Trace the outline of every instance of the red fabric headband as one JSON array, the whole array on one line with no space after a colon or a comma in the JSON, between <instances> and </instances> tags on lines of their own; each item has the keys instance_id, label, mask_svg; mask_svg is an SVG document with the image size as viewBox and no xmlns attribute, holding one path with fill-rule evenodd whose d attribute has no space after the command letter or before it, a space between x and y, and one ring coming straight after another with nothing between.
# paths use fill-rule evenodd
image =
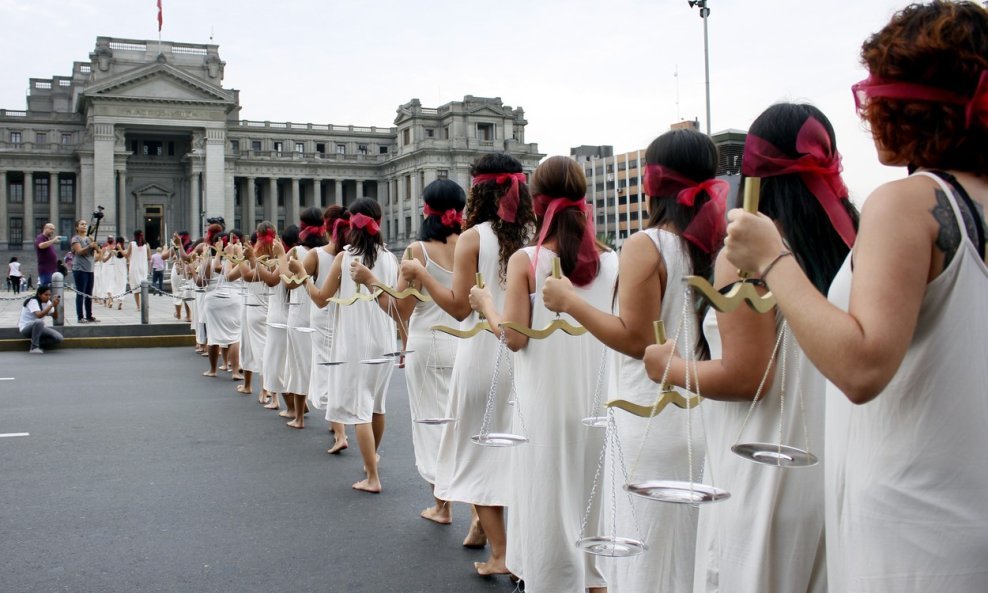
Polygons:
<instances>
[{"instance_id":1,"label":"red fabric headband","mask_svg":"<svg viewBox=\"0 0 988 593\"><path fill-rule=\"evenodd\" d=\"M745 141L742 172L746 176L764 178L792 174L799 174L803 182L825 210L832 225L848 247L852 247L856 237L856 231L851 217L841 202L849 194L840 174L842 170L840 154L832 147L830 138L823 124L811 116L805 122L797 135L796 149L800 156L796 158L791 158L763 139L749 133Z\"/></svg>"},{"instance_id":2,"label":"red fabric headband","mask_svg":"<svg viewBox=\"0 0 988 593\"><path fill-rule=\"evenodd\" d=\"M299 237L303 240L311 235L323 235L327 231L325 222L319 225L310 225L302 222Z\"/></svg>"},{"instance_id":3,"label":"red fabric headband","mask_svg":"<svg viewBox=\"0 0 988 593\"><path fill-rule=\"evenodd\" d=\"M372 217L359 213L351 215L350 224L352 228L362 229L371 235L378 235L380 228L379 223Z\"/></svg>"},{"instance_id":4,"label":"red fabric headband","mask_svg":"<svg viewBox=\"0 0 988 593\"><path fill-rule=\"evenodd\" d=\"M268 229L257 233L257 239L258 243L265 244L272 244L276 236L276 232L274 228L270 228Z\"/></svg>"},{"instance_id":5,"label":"red fabric headband","mask_svg":"<svg viewBox=\"0 0 988 593\"><path fill-rule=\"evenodd\" d=\"M338 218L333 222L332 234L332 238L337 247L341 247L340 242L340 234L350 228L350 220L342 218Z\"/></svg>"},{"instance_id":6,"label":"red fabric headband","mask_svg":"<svg viewBox=\"0 0 988 593\"><path fill-rule=\"evenodd\" d=\"M851 86L856 108L860 111L867 103L869 98L876 97L892 99L952 104L965 107L965 126L969 128L976 115L983 117L988 114L988 70L981 73L978 83L972 96L968 97L954 92L922 84L887 80L871 75L866 79Z\"/></svg>"},{"instance_id":7,"label":"red fabric headband","mask_svg":"<svg viewBox=\"0 0 988 593\"><path fill-rule=\"evenodd\" d=\"M666 196L675 193L677 203L684 206L691 207L695 204L696 196L705 191L710 198L700 209L682 232L682 237L695 245L707 254L715 253L722 246L726 230L726 199L731 186L725 181L713 178L698 183L669 168L656 164L650 164L645 166L645 192L652 197Z\"/></svg>"},{"instance_id":8,"label":"red fabric headband","mask_svg":"<svg viewBox=\"0 0 988 593\"><path fill-rule=\"evenodd\" d=\"M533 198L533 204L536 215L542 218L541 227L536 247L533 269L537 269L539 252L551 228L554 217L561 210L569 208L577 209L586 215L589 210L585 198L573 199L538 195ZM595 279L599 270L599 254L596 244L593 222L588 215L577 256L577 262L575 267L568 276L574 285L585 286Z\"/></svg>"},{"instance_id":9,"label":"red fabric headband","mask_svg":"<svg viewBox=\"0 0 988 593\"><path fill-rule=\"evenodd\" d=\"M424 204L423 209L423 214L427 216L436 216L440 217L442 225L446 227L452 227L458 224L461 224L463 219L461 210L454 209L450 209L443 211L433 210L428 204Z\"/></svg>"},{"instance_id":10,"label":"red fabric headband","mask_svg":"<svg viewBox=\"0 0 988 593\"><path fill-rule=\"evenodd\" d=\"M498 215L502 220L513 223L515 222L520 199L519 188L519 184L528 182L524 173L493 173L489 174L483 174L473 177L471 186L475 186L482 183L493 182L500 186L509 182L512 183L499 200Z\"/></svg>"}]
</instances>

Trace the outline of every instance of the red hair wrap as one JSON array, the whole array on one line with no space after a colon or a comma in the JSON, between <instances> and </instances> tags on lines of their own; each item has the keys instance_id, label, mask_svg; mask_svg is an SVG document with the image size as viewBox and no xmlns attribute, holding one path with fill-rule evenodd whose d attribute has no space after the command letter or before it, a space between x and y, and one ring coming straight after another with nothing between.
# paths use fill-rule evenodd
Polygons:
<instances>
[{"instance_id":1,"label":"red hair wrap","mask_svg":"<svg viewBox=\"0 0 988 593\"><path fill-rule=\"evenodd\" d=\"M866 79L851 86L856 108L860 111L870 98L876 97L901 100L951 104L963 106L965 111L965 126L969 129L975 117L988 115L988 70L982 72L973 94L969 97L947 90L922 84L887 80L871 75Z\"/></svg>"},{"instance_id":2,"label":"red hair wrap","mask_svg":"<svg viewBox=\"0 0 988 593\"><path fill-rule=\"evenodd\" d=\"M554 217L561 210L573 208L587 215L589 209L585 198L573 199L538 195L533 198L533 204L535 212L542 220L533 263L533 269L537 269L539 252L551 229ZM599 254L596 243L594 226L592 221L588 215L577 255L577 261L575 267L568 276L573 283L578 286L586 286L597 276L599 269Z\"/></svg>"},{"instance_id":3,"label":"red hair wrap","mask_svg":"<svg viewBox=\"0 0 988 593\"><path fill-rule=\"evenodd\" d=\"M351 214L350 223L351 227L364 230L371 235L376 235L379 233L380 229L379 223L372 217L359 213Z\"/></svg>"},{"instance_id":4,"label":"red hair wrap","mask_svg":"<svg viewBox=\"0 0 988 593\"><path fill-rule=\"evenodd\" d=\"M447 227L451 227L461 223L463 219L461 210L454 209L450 209L443 211L433 210L428 204L424 204L423 209L423 214L427 216L438 216L443 226Z\"/></svg>"},{"instance_id":5,"label":"red hair wrap","mask_svg":"<svg viewBox=\"0 0 988 593\"><path fill-rule=\"evenodd\" d=\"M682 232L682 237L695 245L707 254L711 254L719 250L722 245L726 231L726 200L730 187L726 181L713 178L698 182L688 178L669 168L656 164L648 164L645 168L645 191L650 196L657 197L675 194L677 203L687 207L693 207L697 196L704 191L710 198L700 209Z\"/></svg>"},{"instance_id":6,"label":"red hair wrap","mask_svg":"<svg viewBox=\"0 0 988 593\"><path fill-rule=\"evenodd\" d=\"M527 179L524 173L491 173L489 174L481 174L473 177L471 185L475 186L482 183L493 182L498 185L504 185L510 182L510 186L501 197L499 201L498 212L498 216L503 220L512 223L516 222L516 215L520 200L519 187L519 183L527 183Z\"/></svg>"},{"instance_id":7,"label":"red hair wrap","mask_svg":"<svg viewBox=\"0 0 988 593\"><path fill-rule=\"evenodd\" d=\"M747 176L764 178L792 174L798 174L811 193L815 196L825 211L832 225L848 247L852 247L856 237L856 231L851 217L841 202L849 194L840 174L842 170L840 155L833 147L825 127L816 119L810 116L797 134L796 149L800 156L796 158L789 157L767 141L749 133L745 141L742 173Z\"/></svg>"}]
</instances>

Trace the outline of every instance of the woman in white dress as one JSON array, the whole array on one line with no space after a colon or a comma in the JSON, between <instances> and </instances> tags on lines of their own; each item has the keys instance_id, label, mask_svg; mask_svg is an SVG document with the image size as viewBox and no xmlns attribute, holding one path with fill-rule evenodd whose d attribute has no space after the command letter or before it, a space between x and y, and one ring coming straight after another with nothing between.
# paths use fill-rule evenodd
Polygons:
<instances>
[{"instance_id":1,"label":"woman in white dress","mask_svg":"<svg viewBox=\"0 0 988 593\"><path fill-rule=\"evenodd\" d=\"M234 373L235 381L239 371L239 346L241 335L242 299L240 294L242 283L238 280L231 281L226 278L232 267L229 257L233 255L231 241L236 235L222 233L217 236L213 247L215 253L207 267L209 283L204 301L206 333L210 369L202 374L208 377L216 377L218 359L222 356L224 364L218 369Z\"/></svg>"},{"instance_id":2,"label":"woman in white dress","mask_svg":"<svg viewBox=\"0 0 988 593\"><path fill-rule=\"evenodd\" d=\"M861 56L869 77L853 87L863 119L870 125L880 162L892 166L910 165L917 173L880 186L865 201L858 240L830 289L828 303L789 256L778 259L783 248L776 230L759 218L732 211L727 256L737 265L762 272L807 356L829 380L826 402L826 529L830 590L851 593L988 592L988 408L985 404L988 276L984 213L988 206L988 74L988 11L970 1L910 5L864 43Z\"/></svg>"},{"instance_id":3,"label":"woman in white dress","mask_svg":"<svg viewBox=\"0 0 988 593\"><path fill-rule=\"evenodd\" d=\"M309 324L312 329L311 338L311 354L308 402L313 408L325 412L332 387L329 366L324 363L331 361L332 351L338 305L329 302L325 307L311 306ZM312 277L316 286L321 286L330 273L334 259L343 248L349 228L349 211L340 205L331 205L322 213L324 233L328 241L325 245L310 250L302 262L304 273ZM330 422L335 441L326 452L336 454L346 449L348 445L344 424Z\"/></svg>"},{"instance_id":4,"label":"woman in white dress","mask_svg":"<svg viewBox=\"0 0 988 593\"><path fill-rule=\"evenodd\" d=\"M395 350L396 324L372 301L357 298L350 306L342 306L337 310L334 338L330 350L330 360L348 363L329 367L331 389L326 409L326 421L354 426L367 477L353 484L354 489L378 494L382 489L378 468L377 451L383 437L385 422L385 397L394 367L392 359L381 356ZM398 273L397 260L383 245L379 224L382 214L379 204L372 198L360 198L350 206L350 228L347 247L335 257L331 268L322 285L317 287L311 278L307 280L313 303L323 308L331 297L346 299L358 296L359 285L351 278L351 269L359 262L384 282L393 287Z\"/></svg>"},{"instance_id":5,"label":"woman in white dress","mask_svg":"<svg viewBox=\"0 0 988 593\"><path fill-rule=\"evenodd\" d=\"M103 296L106 292L105 287L106 282L105 277L104 262L109 255L108 244L103 246L103 250L99 257L95 257L93 262L94 284L92 292L94 303L107 305Z\"/></svg>"},{"instance_id":6,"label":"woman in white dress","mask_svg":"<svg viewBox=\"0 0 988 593\"><path fill-rule=\"evenodd\" d=\"M191 248L188 231L183 231L173 235L173 245L164 251L163 257L171 262L170 277L170 285L173 296L172 303L175 308L174 318L182 320L182 311L183 305L185 310L185 321L191 322L191 311L188 299L193 296L187 285L187 274L185 262L182 255Z\"/></svg>"},{"instance_id":7,"label":"woman in white dress","mask_svg":"<svg viewBox=\"0 0 988 593\"><path fill-rule=\"evenodd\" d=\"M510 452L503 448L477 446L470 438L481 431L491 383L492 364L498 351L498 340L486 331L459 343L450 381L448 416L456 418L455 422L443 426L436 471L435 498L472 504L477 514L463 545L469 547L482 547L485 541L490 542L491 552L487 561L475 563L476 571L483 576L508 573L505 562L507 544L504 523L504 512L513 491ZM467 203L464 230L458 239L454 254L452 288L446 288L416 259L402 261L402 274L409 284L424 286L439 307L461 322L461 329L471 329L483 321L470 309L469 294L477 273L481 274L499 309L503 302L508 260L513 253L528 243L534 226L535 218L521 163L510 155L495 153L481 156L471 168L472 184ZM508 403L511 387L509 364L502 364L498 371L498 385L491 418L493 426L509 426L513 409Z\"/></svg>"},{"instance_id":8,"label":"woman in white dress","mask_svg":"<svg viewBox=\"0 0 988 593\"><path fill-rule=\"evenodd\" d=\"M690 275L711 276L714 257L723 240L727 182L715 179L718 151L709 137L691 129L666 132L651 143L645 153L645 192L649 197L649 228L633 235L622 245L617 298L612 315L575 296L569 279L547 279L542 296L547 309L568 314L614 351L611 358L609 399L624 399L643 406L653 405L660 391L647 375L641 359L647 346L654 343L653 322L661 318L669 335L676 335L684 315L684 278ZM608 560L604 566L609 593L693 590L694 555L698 510L690 505L661 504L604 490L606 516L614 504L619 531L641 533L648 548L638 556ZM637 463L637 478L687 480L691 474L686 410L670 406L652 420L617 411L614 416L619 442ZM694 463L692 475L699 478L704 451L702 432L695 429L692 447ZM698 340L698 322L691 317L690 343L681 346L704 357L707 345ZM690 313L702 319L704 310Z\"/></svg>"},{"instance_id":9,"label":"woman in white dress","mask_svg":"<svg viewBox=\"0 0 988 593\"><path fill-rule=\"evenodd\" d=\"M279 393L284 398L286 409L278 414L286 418L295 418L294 398L287 396L287 361L286 357L288 345L288 290L282 285L280 261L285 257L286 251L294 248L298 241L298 227L293 224L283 230L280 237L275 239L271 246L272 258L270 267L256 260L253 253L247 253L263 282L271 289L266 320L267 332L262 358L262 388L269 393L272 399L264 406L269 409L279 409L278 400Z\"/></svg>"},{"instance_id":10,"label":"woman in white dress","mask_svg":"<svg viewBox=\"0 0 988 593\"><path fill-rule=\"evenodd\" d=\"M283 284L288 291L288 314L287 387L288 397L292 397L295 415L287 424L290 428L304 429L304 416L311 374L312 356L312 340L313 330L310 317L312 302L301 278L305 273L302 262L307 258L309 252L319 249L327 244L327 234L321 211L314 207L301 211L300 222L299 243L282 262Z\"/></svg>"},{"instance_id":11,"label":"woman in white dress","mask_svg":"<svg viewBox=\"0 0 988 593\"><path fill-rule=\"evenodd\" d=\"M140 310L141 306L140 297L141 295L140 290L141 282L148 280L148 270L151 253L149 247L145 241L143 231L139 230L135 230L133 234L134 240L130 242L126 249L126 253L129 264L128 275L128 281L134 296L137 309Z\"/></svg>"},{"instance_id":12,"label":"woman in white dress","mask_svg":"<svg viewBox=\"0 0 988 593\"><path fill-rule=\"evenodd\" d=\"M420 301L410 297L395 299L383 294L378 300L383 309L392 313L398 323L408 328L406 346L406 376L412 420L412 440L417 471L434 492L437 460L442 427L418 422L423 419L446 417L449 385L459 340L447 334L429 330L436 325L454 327L457 321L432 301ZM416 242L410 245L406 257L416 259L447 291L452 285L454 250L460 232L466 199L463 188L448 179L437 179L423 189L423 217ZM451 524L451 511L449 502L433 496L435 504L419 513L422 518L442 524ZM373 290L373 283L380 281L359 264L354 280ZM395 290L403 291L411 286L401 277ZM428 295L427 289L422 288L421 292Z\"/></svg>"},{"instance_id":13,"label":"woman in white dress","mask_svg":"<svg viewBox=\"0 0 988 593\"><path fill-rule=\"evenodd\" d=\"M544 340L531 340L523 334L501 326L501 322L514 322L529 328L542 329L556 317L542 303L542 288L558 256L563 274L571 279L575 292L591 306L609 311L618 273L617 254L596 242L586 198L586 180L580 165L571 158L559 156L547 159L533 172L530 183L538 225L538 244L516 252L509 261L503 312L496 306L488 288L473 288L469 299L474 309L487 317L496 336L504 332L504 342L514 353L517 415L523 420L515 426L528 429L529 443L511 449L514 485L509 518L507 568L525 582L525 590L533 593L582 591L603 592L607 586L594 558L576 547L603 441L603 432L583 425L581 421L592 402L598 363L605 355L603 344L591 335L575 337L557 331ZM599 514L600 497L596 497L590 515ZM596 526L596 516L591 516L590 524Z\"/></svg>"},{"instance_id":14,"label":"woman in white dress","mask_svg":"<svg viewBox=\"0 0 988 593\"><path fill-rule=\"evenodd\" d=\"M707 468L732 498L701 508L696 549L695 591L794 593L827 591L823 520L823 472L820 466L785 471L744 459L730 451L742 426L746 426L740 437L745 442L779 442L804 448L823 458L824 382L818 371L805 359L798 340L783 340L773 361L772 353L785 319L779 309L762 315L743 305L731 313L707 314L703 330L710 347L711 360L696 364L702 395L708 399L703 405L707 444ZM742 172L762 179L759 209L779 225L793 254L814 280L815 290L824 295L853 242L858 217L840 177L840 160L832 127L824 114L813 106L783 103L771 106L754 121L747 136ZM650 376L658 382L673 345L650 346L644 360ZM722 250L716 265L714 287L721 288L740 279L736 267L727 261ZM682 386L685 381L682 359L675 359L670 371L670 383ZM758 406L744 423L770 360L773 364Z\"/></svg>"},{"instance_id":15,"label":"woman in white dress","mask_svg":"<svg viewBox=\"0 0 988 593\"><path fill-rule=\"evenodd\" d=\"M244 259L238 267L238 272L246 287L241 332L240 363L244 378L244 383L236 387L237 392L245 395L252 393L254 375L261 375L264 346L267 333L267 323L268 301L271 291L261 278L257 261L258 256L271 256L271 248L276 236L276 231L270 222L265 221L258 224L249 246L244 249ZM267 403L263 387L259 399L260 403ZM253 259L247 254L254 254Z\"/></svg>"},{"instance_id":16,"label":"woman in white dress","mask_svg":"<svg viewBox=\"0 0 988 593\"><path fill-rule=\"evenodd\" d=\"M118 309L122 309L123 303L122 295L126 292L127 274L127 258L124 246L124 240L123 236L117 236L111 247L112 253L104 263L104 288L106 292L108 305L111 309L115 301Z\"/></svg>"}]
</instances>

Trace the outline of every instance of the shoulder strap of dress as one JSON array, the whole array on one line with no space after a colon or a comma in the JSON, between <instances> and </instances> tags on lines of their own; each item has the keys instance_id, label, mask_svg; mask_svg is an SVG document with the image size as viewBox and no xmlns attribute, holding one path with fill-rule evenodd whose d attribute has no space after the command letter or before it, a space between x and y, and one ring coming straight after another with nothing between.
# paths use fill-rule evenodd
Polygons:
<instances>
[{"instance_id":1,"label":"shoulder strap of dress","mask_svg":"<svg viewBox=\"0 0 988 593\"><path fill-rule=\"evenodd\" d=\"M431 262L431 258L430 258L424 242L420 241L419 240L418 245L422 252L427 266Z\"/></svg>"},{"instance_id":2,"label":"shoulder strap of dress","mask_svg":"<svg viewBox=\"0 0 988 593\"><path fill-rule=\"evenodd\" d=\"M950 185L941 174L948 177L955 182L957 181L947 174L939 171L933 172L921 171L913 174L916 175L922 175L932 179L937 183L947 196L962 236L968 241L972 241L972 238L968 236L966 225L961 214L960 209L955 196L955 189L959 189L957 193L967 200L967 204L971 212L977 229L978 237L976 237L979 254L984 255L985 251L985 244L984 229L978 216L972 200L958 183L956 186Z\"/></svg>"}]
</instances>

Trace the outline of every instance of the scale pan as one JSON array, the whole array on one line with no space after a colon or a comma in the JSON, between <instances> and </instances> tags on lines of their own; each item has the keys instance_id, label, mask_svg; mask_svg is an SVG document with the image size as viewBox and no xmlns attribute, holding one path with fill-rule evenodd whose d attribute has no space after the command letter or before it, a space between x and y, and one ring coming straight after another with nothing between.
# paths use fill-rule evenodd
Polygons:
<instances>
[{"instance_id":1,"label":"scale pan","mask_svg":"<svg viewBox=\"0 0 988 593\"><path fill-rule=\"evenodd\" d=\"M576 542L576 546L587 553L599 556L612 557L629 557L638 555L647 549L647 545L638 540L616 536L592 536L582 538Z\"/></svg>"},{"instance_id":2,"label":"scale pan","mask_svg":"<svg viewBox=\"0 0 988 593\"><path fill-rule=\"evenodd\" d=\"M193 290L195 291L193 292L201 293L205 293L207 289L203 288L197 288Z\"/></svg>"},{"instance_id":3,"label":"scale pan","mask_svg":"<svg viewBox=\"0 0 988 593\"><path fill-rule=\"evenodd\" d=\"M293 329L301 333L311 333L315 332L315 329L310 327L295 327L291 329Z\"/></svg>"},{"instance_id":4,"label":"scale pan","mask_svg":"<svg viewBox=\"0 0 988 593\"><path fill-rule=\"evenodd\" d=\"M730 497L730 492L708 485L694 482L667 480L650 480L648 481L626 484L622 487L630 493L656 501L683 504L702 504L722 501Z\"/></svg>"},{"instance_id":5,"label":"scale pan","mask_svg":"<svg viewBox=\"0 0 988 593\"><path fill-rule=\"evenodd\" d=\"M414 352L414 350L407 350L405 351L399 351L386 353L381 355L383 357L397 358L405 355Z\"/></svg>"},{"instance_id":6,"label":"scale pan","mask_svg":"<svg viewBox=\"0 0 988 593\"><path fill-rule=\"evenodd\" d=\"M335 366L345 364L347 364L347 361L327 361L323 362L318 362L315 364L322 366Z\"/></svg>"},{"instance_id":7,"label":"scale pan","mask_svg":"<svg viewBox=\"0 0 988 593\"><path fill-rule=\"evenodd\" d=\"M741 457L751 461L775 467L787 468L810 467L815 465L819 462L816 456L802 449L784 445L768 443L740 443L732 446L731 450Z\"/></svg>"},{"instance_id":8,"label":"scale pan","mask_svg":"<svg viewBox=\"0 0 988 593\"><path fill-rule=\"evenodd\" d=\"M582 418L582 424L588 427L593 428L606 428L608 421L608 417L604 416L591 417Z\"/></svg>"},{"instance_id":9,"label":"scale pan","mask_svg":"<svg viewBox=\"0 0 988 593\"><path fill-rule=\"evenodd\" d=\"M258 303L246 303L245 306L252 307L258 307L263 306L262 304Z\"/></svg>"},{"instance_id":10,"label":"scale pan","mask_svg":"<svg viewBox=\"0 0 988 593\"><path fill-rule=\"evenodd\" d=\"M388 358L372 358L358 361L362 364L375 365L390 363L392 359Z\"/></svg>"},{"instance_id":11,"label":"scale pan","mask_svg":"<svg viewBox=\"0 0 988 593\"><path fill-rule=\"evenodd\" d=\"M180 299L183 300L181 301L188 302L194 301L197 300L193 297L184 297Z\"/></svg>"},{"instance_id":12,"label":"scale pan","mask_svg":"<svg viewBox=\"0 0 988 593\"><path fill-rule=\"evenodd\" d=\"M413 421L420 424L429 425L443 425L453 423L457 419L450 417L431 417L427 418L416 419Z\"/></svg>"},{"instance_id":13,"label":"scale pan","mask_svg":"<svg viewBox=\"0 0 988 593\"><path fill-rule=\"evenodd\" d=\"M493 433L473 435L471 439L474 443L482 446L495 447L507 447L516 446L528 442L528 438L520 435L505 433Z\"/></svg>"},{"instance_id":14,"label":"scale pan","mask_svg":"<svg viewBox=\"0 0 988 593\"><path fill-rule=\"evenodd\" d=\"M270 327L281 329L287 329L287 324L283 323L273 322L269 322L266 324Z\"/></svg>"}]
</instances>

